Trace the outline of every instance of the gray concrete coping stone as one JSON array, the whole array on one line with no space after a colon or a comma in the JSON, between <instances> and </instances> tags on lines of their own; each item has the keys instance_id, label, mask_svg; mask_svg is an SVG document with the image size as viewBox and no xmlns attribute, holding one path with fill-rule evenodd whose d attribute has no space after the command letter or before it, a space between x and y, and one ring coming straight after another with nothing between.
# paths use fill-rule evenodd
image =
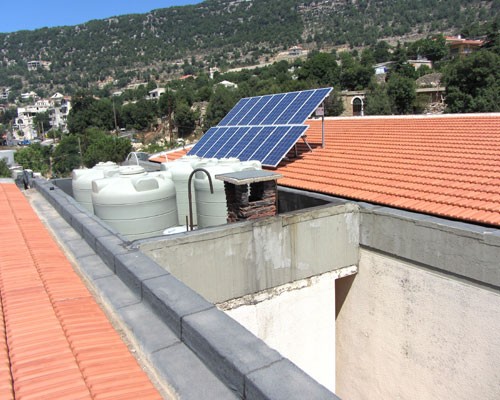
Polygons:
<instances>
[{"instance_id":1,"label":"gray concrete coping stone","mask_svg":"<svg viewBox=\"0 0 500 400\"><path fill-rule=\"evenodd\" d=\"M122 318L127 327L136 339L138 346L149 356L158 351L180 343L179 337L159 318L143 303L138 303L117 309L117 312Z\"/></svg>"},{"instance_id":2,"label":"gray concrete coping stone","mask_svg":"<svg viewBox=\"0 0 500 400\"><path fill-rule=\"evenodd\" d=\"M245 383L245 394L244 398L247 400L286 400L294 398L300 399L331 400L338 400L340 399L324 387L314 382L311 382L311 378L287 359L282 359L268 366L253 372L247 375Z\"/></svg>"},{"instance_id":3,"label":"gray concrete coping stone","mask_svg":"<svg viewBox=\"0 0 500 400\"><path fill-rule=\"evenodd\" d=\"M98 290L99 297L107 304L111 305L112 309L117 309L139 303L141 299L127 288L127 286L122 282L120 278L113 274L113 275L103 277L94 280L94 283Z\"/></svg>"},{"instance_id":4,"label":"gray concrete coping stone","mask_svg":"<svg viewBox=\"0 0 500 400\"><path fill-rule=\"evenodd\" d=\"M215 306L207 301L172 275L169 274L143 281L143 298L153 309L158 315L164 319L171 329L175 332L178 337L182 338L182 333L181 320L188 315L202 311L215 308Z\"/></svg>"},{"instance_id":5,"label":"gray concrete coping stone","mask_svg":"<svg viewBox=\"0 0 500 400\"><path fill-rule=\"evenodd\" d=\"M158 373L168 382L173 382L173 387L176 393L180 394L180 399L190 399L194 400L203 399L233 400L242 398L234 393L220 381L216 379L209 369L185 346L179 343L170 347L160 350L152 355L152 359L157 368ZM196 381L194 381L192 371L197 369Z\"/></svg>"},{"instance_id":6,"label":"gray concrete coping stone","mask_svg":"<svg viewBox=\"0 0 500 400\"><path fill-rule=\"evenodd\" d=\"M77 263L81 266L81 270L89 280L93 281L100 278L111 276L113 275L113 272L105 265L100 257L94 253L84 257L77 258Z\"/></svg>"},{"instance_id":7,"label":"gray concrete coping stone","mask_svg":"<svg viewBox=\"0 0 500 400\"><path fill-rule=\"evenodd\" d=\"M283 358L278 352L272 349L234 320L218 309L213 308L184 317L182 321L182 339L202 360L214 372L230 387L237 391L243 398L245 390L245 376L254 371L265 367Z\"/></svg>"},{"instance_id":8,"label":"gray concrete coping stone","mask_svg":"<svg viewBox=\"0 0 500 400\"><path fill-rule=\"evenodd\" d=\"M36 187L46 197L59 205L56 209L86 241L90 241L90 248L95 251L95 255L80 255L78 261L85 264L86 275L91 278L100 298L113 309L137 339L146 356L165 379L174 383L173 387L183 398L192 399L204 398L231 399L248 397L269 399L281 390L289 399L310 398L309 393L324 398L336 399L334 395L242 326L173 276L144 254L131 247L129 242L111 231L106 235L107 226L103 223L101 227L97 219L68 200L61 200L68 195L50 183L36 182ZM304 388L296 393L287 389L289 379L293 379L293 388ZM197 381L195 385L188 375L192 368ZM322 397L326 390L330 397ZM227 234L221 228L220 235ZM104 264L109 268L109 272L104 269ZM95 250L92 245L95 239Z\"/></svg>"},{"instance_id":9,"label":"gray concrete coping stone","mask_svg":"<svg viewBox=\"0 0 500 400\"><path fill-rule=\"evenodd\" d=\"M131 250L127 247L127 243L121 239L112 234L100 237L96 242L96 246L95 251L103 260L109 268L113 271L115 271L115 257L119 255L128 254L133 251L138 251L136 250Z\"/></svg>"},{"instance_id":10,"label":"gray concrete coping stone","mask_svg":"<svg viewBox=\"0 0 500 400\"><path fill-rule=\"evenodd\" d=\"M143 297L142 289L143 281L169 274L165 269L160 266L145 254L138 251L115 255L115 272L130 289L140 297Z\"/></svg>"}]
</instances>

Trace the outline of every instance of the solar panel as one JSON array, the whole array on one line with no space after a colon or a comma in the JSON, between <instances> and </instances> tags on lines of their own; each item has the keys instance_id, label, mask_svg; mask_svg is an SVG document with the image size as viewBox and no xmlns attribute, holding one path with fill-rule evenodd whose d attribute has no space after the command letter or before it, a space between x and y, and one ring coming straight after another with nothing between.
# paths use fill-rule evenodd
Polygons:
<instances>
[{"instance_id":1,"label":"solar panel","mask_svg":"<svg viewBox=\"0 0 500 400\"><path fill-rule=\"evenodd\" d=\"M254 160L260 160L263 166L276 167L282 159L295 144L308 128L304 123L329 94L333 88L324 88L320 89L261 96L241 99L236 105L221 121L217 126L209 129L195 146L190 150L188 154L208 158L215 158L238 157L241 161Z\"/></svg>"},{"instance_id":2,"label":"solar panel","mask_svg":"<svg viewBox=\"0 0 500 400\"><path fill-rule=\"evenodd\" d=\"M302 124L316 109L329 94L333 89L329 88L318 89L261 96L241 99L236 105L221 121L217 126L264 125L287 125Z\"/></svg>"},{"instance_id":3,"label":"solar panel","mask_svg":"<svg viewBox=\"0 0 500 400\"><path fill-rule=\"evenodd\" d=\"M294 145L306 130L309 127L305 125L283 125L279 126L213 127L205 135L210 134L213 140L208 140L201 146L196 145L189 153L191 155L196 155L207 158L223 158L234 157L238 158L242 161L253 160L260 160L264 166L276 167L284 156Z\"/></svg>"}]
</instances>

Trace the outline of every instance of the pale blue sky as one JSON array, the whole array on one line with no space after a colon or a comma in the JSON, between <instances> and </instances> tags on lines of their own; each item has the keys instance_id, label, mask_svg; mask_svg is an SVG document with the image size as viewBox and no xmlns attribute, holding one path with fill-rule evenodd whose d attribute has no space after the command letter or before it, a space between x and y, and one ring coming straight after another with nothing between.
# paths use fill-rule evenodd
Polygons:
<instances>
[{"instance_id":1,"label":"pale blue sky","mask_svg":"<svg viewBox=\"0 0 500 400\"><path fill-rule=\"evenodd\" d=\"M43 0L25 0L21 1L5 0L1 4L0 27L0 33L12 32L20 30L32 30L45 27L76 25L95 19L102 19L114 16L137 13L146 13L154 9L200 3L202 0L83 0L69 1Z\"/></svg>"}]
</instances>

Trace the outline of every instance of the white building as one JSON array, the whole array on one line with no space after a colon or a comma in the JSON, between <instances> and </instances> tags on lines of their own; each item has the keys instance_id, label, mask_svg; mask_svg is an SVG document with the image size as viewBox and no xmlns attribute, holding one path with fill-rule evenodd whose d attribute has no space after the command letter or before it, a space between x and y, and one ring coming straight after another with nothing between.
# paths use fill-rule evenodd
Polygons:
<instances>
[{"instance_id":1,"label":"white building","mask_svg":"<svg viewBox=\"0 0 500 400\"><path fill-rule=\"evenodd\" d=\"M39 113L43 113L48 112L50 117L50 127L62 130L63 132L67 132L67 117L71 108L70 98L66 98L61 93L56 93L48 99L43 99L37 100L34 104L17 108L17 116L15 119L13 127L15 133L18 132L22 133L23 138L26 139L31 140L37 136L37 127L34 126L34 117ZM44 127L44 131L50 128Z\"/></svg>"},{"instance_id":2,"label":"white building","mask_svg":"<svg viewBox=\"0 0 500 400\"><path fill-rule=\"evenodd\" d=\"M145 97L149 100L158 100L162 94L163 95L166 91L166 89L164 88L157 88L150 91L149 92L147 97Z\"/></svg>"}]
</instances>

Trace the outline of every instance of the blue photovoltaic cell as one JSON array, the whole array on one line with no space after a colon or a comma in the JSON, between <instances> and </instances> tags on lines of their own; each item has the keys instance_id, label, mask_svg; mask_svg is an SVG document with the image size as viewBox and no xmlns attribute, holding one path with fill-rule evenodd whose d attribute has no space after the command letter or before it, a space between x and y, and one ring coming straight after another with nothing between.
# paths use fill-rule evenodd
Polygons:
<instances>
[{"instance_id":1,"label":"blue photovoltaic cell","mask_svg":"<svg viewBox=\"0 0 500 400\"><path fill-rule=\"evenodd\" d=\"M264 165L269 166L276 167L287 153L290 151L297 141L304 133L308 127L306 126L292 126L286 133L283 139L278 142L271 152L269 152L261 162Z\"/></svg>"},{"instance_id":2,"label":"blue photovoltaic cell","mask_svg":"<svg viewBox=\"0 0 500 400\"><path fill-rule=\"evenodd\" d=\"M237 150L235 157L237 157L242 161L247 161L253 159L252 156L258 149L262 145L265 140L274 129L274 127L253 127L254 136L246 143L241 143Z\"/></svg>"},{"instance_id":3,"label":"blue photovoltaic cell","mask_svg":"<svg viewBox=\"0 0 500 400\"><path fill-rule=\"evenodd\" d=\"M303 123L316 109L331 92L331 88L320 89L261 96L241 99L236 105L221 121L216 127L210 128L195 146L189 151L189 155L197 155L201 157L215 158L236 157L242 161L251 160L260 160L264 166L276 167L282 159L286 155L308 128Z\"/></svg>"},{"instance_id":4,"label":"blue photovoltaic cell","mask_svg":"<svg viewBox=\"0 0 500 400\"><path fill-rule=\"evenodd\" d=\"M254 145L251 143L258 143L259 137L259 133L265 128L261 127L246 127L246 132L242 135L241 139L232 149L230 153L231 157L235 157L239 158L248 147ZM245 159L244 162L249 159Z\"/></svg>"},{"instance_id":5,"label":"blue photovoltaic cell","mask_svg":"<svg viewBox=\"0 0 500 400\"><path fill-rule=\"evenodd\" d=\"M226 139L226 135L229 128L222 127L222 128L215 127L215 131L212 136L200 149L193 153L201 157L212 157L212 155L218 148L218 143L220 147L220 144Z\"/></svg>"},{"instance_id":6,"label":"blue photovoltaic cell","mask_svg":"<svg viewBox=\"0 0 500 400\"><path fill-rule=\"evenodd\" d=\"M252 98L244 98L239 101L219 123L218 125L220 126L224 126L231 125L226 122L228 122L233 118L234 118L236 114L242 110L251 99Z\"/></svg>"},{"instance_id":7,"label":"blue photovoltaic cell","mask_svg":"<svg viewBox=\"0 0 500 400\"><path fill-rule=\"evenodd\" d=\"M234 114L232 118L225 121L224 120L219 123L218 126L231 126L242 125L238 122L247 115L254 108L255 104L259 101L260 97L254 97L248 99L245 104L240 107L239 108L238 112ZM238 108L239 104L238 102L237 106Z\"/></svg>"},{"instance_id":8,"label":"blue photovoltaic cell","mask_svg":"<svg viewBox=\"0 0 500 400\"><path fill-rule=\"evenodd\" d=\"M228 155L233 147L241 140L242 136L247 130L244 126L236 129L228 128L229 134L229 138L221 145L216 153L214 153L212 157L219 158L232 157Z\"/></svg>"},{"instance_id":9,"label":"blue photovoltaic cell","mask_svg":"<svg viewBox=\"0 0 500 400\"><path fill-rule=\"evenodd\" d=\"M288 93L283 97L278 106L273 109L262 121L262 124L272 125L281 114L283 114L296 97L298 96L299 92L291 92L293 93Z\"/></svg>"},{"instance_id":10,"label":"blue photovoltaic cell","mask_svg":"<svg viewBox=\"0 0 500 400\"><path fill-rule=\"evenodd\" d=\"M284 94L282 95L271 95L269 96L270 98L265 108L261 109L260 111L256 113L250 122L249 125L257 125L257 122L262 121L269 113L270 112L275 109L280 101L285 97Z\"/></svg>"},{"instance_id":11,"label":"blue photovoltaic cell","mask_svg":"<svg viewBox=\"0 0 500 400\"><path fill-rule=\"evenodd\" d=\"M273 124L278 125L287 124L291 124L295 115L303 105L306 100L314 94L310 91L305 91L307 92L302 92L298 93L286 108L283 112L277 119L273 121ZM305 121L298 121L299 124Z\"/></svg>"},{"instance_id":12,"label":"blue photovoltaic cell","mask_svg":"<svg viewBox=\"0 0 500 400\"><path fill-rule=\"evenodd\" d=\"M199 155L199 154L203 149L210 141L210 140L216 133L216 132L221 128L213 127L206 132L205 133L196 144L189 152L189 154L194 155Z\"/></svg>"}]
</instances>

